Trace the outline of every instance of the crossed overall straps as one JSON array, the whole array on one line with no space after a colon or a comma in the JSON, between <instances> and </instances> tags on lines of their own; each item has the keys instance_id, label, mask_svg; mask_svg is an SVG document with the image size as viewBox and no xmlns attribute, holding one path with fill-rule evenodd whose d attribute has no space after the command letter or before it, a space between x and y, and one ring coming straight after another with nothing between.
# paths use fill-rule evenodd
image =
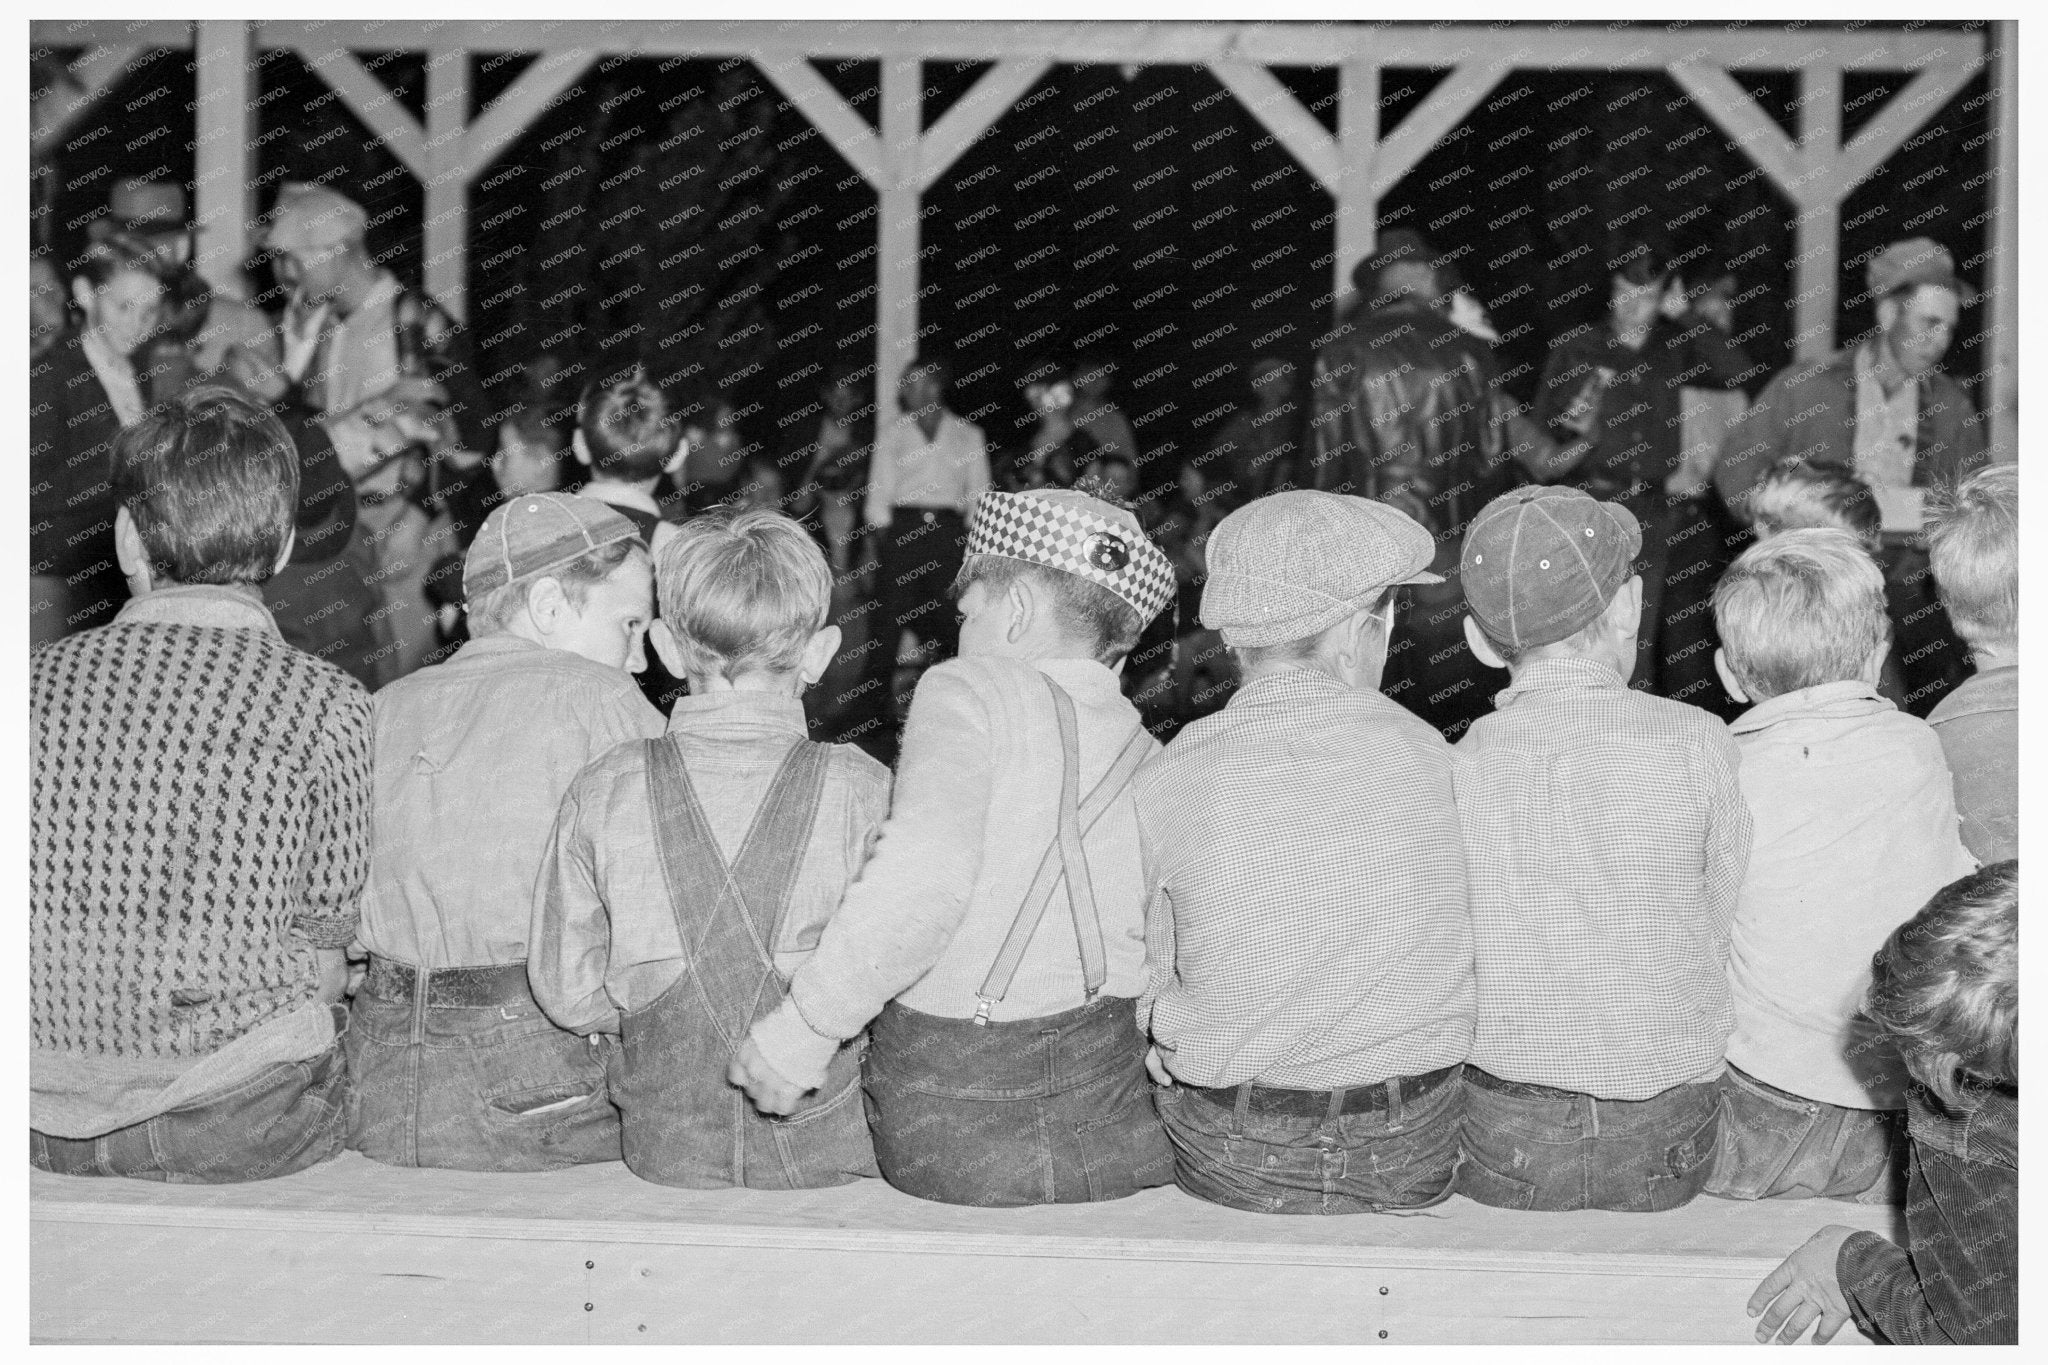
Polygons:
<instances>
[{"instance_id":1,"label":"crossed overall straps","mask_svg":"<svg viewBox=\"0 0 2048 1365\"><path fill-rule=\"evenodd\" d=\"M1067 898L1082 966L1087 1000L1093 1000L1106 980L1106 957L1103 936L1083 839L1126 788L1149 749L1149 734L1140 721L1112 764L1085 799L1079 799L1080 752L1076 711L1070 695L1049 677L1044 679L1052 695L1062 754L1062 782L1056 838L1047 849L998 954L977 994L980 1002L973 1022L987 1026L991 1008L1003 999L1062 879L1066 884Z\"/></svg>"},{"instance_id":2,"label":"crossed overall straps","mask_svg":"<svg viewBox=\"0 0 2048 1365\"><path fill-rule=\"evenodd\" d=\"M792 895L822 802L830 746L798 739L782 761L735 857L729 864L720 851L673 737L649 741L649 782L656 812L657 846L690 977L703 998L714 1027L729 1046L736 1047L752 1025L771 984L787 988L772 958L776 929ZM697 915L685 915L685 906L700 908Z\"/></svg>"}]
</instances>

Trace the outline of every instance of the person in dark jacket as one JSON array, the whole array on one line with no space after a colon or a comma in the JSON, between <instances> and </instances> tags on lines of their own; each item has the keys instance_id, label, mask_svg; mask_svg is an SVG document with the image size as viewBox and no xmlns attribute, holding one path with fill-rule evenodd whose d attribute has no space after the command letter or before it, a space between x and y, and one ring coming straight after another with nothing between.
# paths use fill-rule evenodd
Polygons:
<instances>
[{"instance_id":1,"label":"person in dark jacket","mask_svg":"<svg viewBox=\"0 0 2048 1365\"><path fill-rule=\"evenodd\" d=\"M1486 672L1462 645L1463 596L1458 580L1458 548L1467 523L1488 501L1521 483L1521 471L1545 478L1564 471L1583 450L1563 452L1529 422L1506 389L1489 344L1449 320L1435 254L1419 234L1401 228L1382 235L1376 252L1353 272L1359 303L1318 355L1312 386L1308 468L1295 479L1298 485L1383 500L1429 529L1438 546L1430 570L1444 582L1408 590L1409 604L1387 664L1384 692L1453 737L1490 708Z\"/></svg>"},{"instance_id":2,"label":"person in dark jacket","mask_svg":"<svg viewBox=\"0 0 2048 1365\"><path fill-rule=\"evenodd\" d=\"M74 270L70 291L83 319L77 330L62 335L30 369L30 464L31 642L38 645L110 621L128 597L115 557L111 443L121 430L143 418L150 395L133 358L157 326L165 290L152 256L142 244L118 235L90 246Z\"/></svg>"},{"instance_id":3,"label":"person in dark jacket","mask_svg":"<svg viewBox=\"0 0 2048 1365\"><path fill-rule=\"evenodd\" d=\"M1669 261L1647 242L1622 245L1609 261L1611 291L1608 318L1560 338L1550 351L1536 402L1536 416L1560 439L1587 438L1592 447L1567 480L1598 498L1626 505L1643 529L1643 555L1639 564L1644 594L1633 685L1669 696L1687 679L1665 677L1668 671L1710 678L1709 655L1699 652L1689 670L1667 670L1664 645L1665 585L1672 566L1673 546L1697 534L1701 510L1690 502L1690 479L1682 474L1682 388L1733 388L1753 371L1749 359L1731 337L1732 316L1725 297L1707 293L1689 310Z\"/></svg>"},{"instance_id":4,"label":"person in dark jacket","mask_svg":"<svg viewBox=\"0 0 2048 1365\"><path fill-rule=\"evenodd\" d=\"M1796 362L1773 378L1744 417L1729 427L1713 479L1730 511L1747 523L1749 495L1766 470L1783 457L1844 469L1873 487L1884 510L1885 543L1879 558L1886 572L1897 654L1904 668L1910 711L1922 717L1964 676L1964 651L1937 602L1921 530L1927 497L1952 489L1988 459L1982 423L1967 394L1939 365L1953 339L1966 286L1957 278L1950 253L1927 238L1897 242L1869 262L1865 276L1876 311L1877 330L1859 342L1821 360Z\"/></svg>"},{"instance_id":5,"label":"person in dark jacket","mask_svg":"<svg viewBox=\"0 0 2048 1365\"><path fill-rule=\"evenodd\" d=\"M1766 1278L1748 1300L1759 1341L1797 1342L1811 1324L1816 1344L1828 1342L1850 1319L1871 1339L1890 1344L2011 1344L2018 1339L2018 861L1990 865L1943 888L1874 955L1866 1010L1892 1040L1917 1084L1908 1098L1910 1148L1904 1248L1868 1231L1825 1226Z\"/></svg>"}]
</instances>

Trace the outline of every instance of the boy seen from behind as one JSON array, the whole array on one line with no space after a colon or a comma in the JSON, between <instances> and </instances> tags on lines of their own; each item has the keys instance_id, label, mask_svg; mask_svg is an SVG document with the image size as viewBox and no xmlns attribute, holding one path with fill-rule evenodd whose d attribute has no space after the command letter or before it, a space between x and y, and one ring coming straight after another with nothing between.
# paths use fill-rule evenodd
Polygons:
<instances>
[{"instance_id":1,"label":"boy seen from behind","mask_svg":"<svg viewBox=\"0 0 2048 1365\"><path fill-rule=\"evenodd\" d=\"M571 447L577 461L589 471L589 481L578 493L605 503L631 521L650 550L658 553L674 530L674 523L665 521L654 493L663 475L680 471L686 454L679 415L673 414L663 393L637 366L629 372L592 382L579 400L577 427Z\"/></svg>"},{"instance_id":2,"label":"boy seen from behind","mask_svg":"<svg viewBox=\"0 0 2048 1365\"><path fill-rule=\"evenodd\" d=\"M1952 770L1964 845L1983 863L2017 858L2018 678L2018 473L2015 465L1996 465L1971 476L1940 511L1929 536L1931 565L1941 600L1957 632L1970 649L1973 674L1928 715Z\"/></svg>"},{"instance_id":3,"label":"boy seen from behind","mask_svg":"<svg viewBox=\"0 0 2048 1365\"><path fill-rule=\"evenodd\" d=\"M618 1118L606 1094L603 1047L549 1023L527 982L532 890L563 793L586 764L615 745L660 734L663 720L634 686L653 600L649 559L631 523L596 501L558 493L534 493L511 500L487 516L466 556L464 581L471 638L450 658L382 689L375 697L375 841L359 939L370 955L368 973L355 998L348 1059L359 1091L350 1144L386 1164L489 1170L533 1170L620 1158Z\"/></svg>"},{"instance_id":4,"label":"boy seen from behind","mask_svg":"<svg viewBox=\"0 0 2048 1365\"><path fill-rule=\"evenodd\" d=\"M832 575L821 551L798 523L778 513L726 508L702 514L675 528L659 559L660 618L649 633L658 656L690 689L676 701L665 735L621 746L590 765L569 789L556 822L532 906L533 986L546 1011L567 1030L619 1037L611 1089L623 1115L625 1161L643 1179L676 1186L790 1189L834 1185L876 1173L861 1094L862 1036L832 1052L822 1084L788 1119L762 1117L726 1078L735 1047L755 1022L784 1003L791 975L809 959L888 813L889 771L853 746L810 742L800 697L826 671L841 635L828 623Z\"/></svg>"},{"instance_id":5,"label":"boy seen from behind","mask_svg":"<svg viewBox=\"0 0 2048 1365\"><path fill-rule=\"evenodd\" d=\"M1863 546L1845 530L1786 530L1742 554L1717 585L1713 605L1722 647L1715 661L1731 697L1755 704L1729 726L1741 755L1740 785L1754 822L1754 839L1732 926L1729 971L1735 1020L1727 1051L1721 1150L1707 1191L1730 1198L1891 1197L1894 1150L1903 1137L1906 1076L1897 1052L1859 1011L1874 951L1938 889L1975 868L1960 841L1947 767L1935 732L1879 695L1876 685L1891 641L1882 574Z\"/></svg>"},{"instance_id":6,"label":"boy seen from behind","mask_svg":"<svg viewBox=\"0 0 2048 1365\"><path fill-rule=\"evenodd\" d=\"M1751 822L1736 781L1736 750L1724 726L1703 709L1631 690L1641 589L1631 567L1642 546L1637 520L1624 508L1563 487L1524 487L1491 501L1469 528L1461 552L1468 642L1482 662L1510 669L1513 681L1456 747L1454 778L1468 865L1478 995L1458 1189L1482 1204L1529 1209L1663 1210L1689 1202L1703 1187L1714 1160L1723 1051L1732 1020L1725 964L1728 926L1751 843Z\"/></svg>"}]
</instances>

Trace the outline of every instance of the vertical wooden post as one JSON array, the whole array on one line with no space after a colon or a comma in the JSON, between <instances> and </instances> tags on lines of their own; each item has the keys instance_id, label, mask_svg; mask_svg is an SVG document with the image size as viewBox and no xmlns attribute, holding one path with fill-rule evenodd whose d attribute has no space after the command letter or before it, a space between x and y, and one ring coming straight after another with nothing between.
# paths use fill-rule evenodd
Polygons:
<instances>
[{"instance_id":1,"label":"vertical wooden post","mask_svg":"<svg viewBox=\"0 0 2048 1365\"><path fill-rule=\"evenodd\" d=\"M1372 187L1379 128L1380 68L1375 60L1345 62L1340 70L1338 142L1341 156L1335 193L1335 227L1332 288L1333 316L1339 316L1348 303L1351 270L1371 252L1376 232L1376 199Z\"/></svg>"},{"instance_id":2,"label":"vertical wooden post","mask_svg":"<svg viewBox=\"0 0 2048 1365\"><path fill-rule=\"evenodd\" d=\"M921 63L917 59L887 58L882 62L880 142L884 174L878 190L879 225L875 394L879 427L884 428L898 416L895 391L899 377L917 351L921 191L918 162L922 120Z\"/></svg>"},{"instance_id":3,"label":"vertical wooden post","mask_svg":"<svg viewBox=\"0 0 2048 1365\"><path fill-rule=\"evenodd\" d=\"M2006 20L1992 23L1995 64L1994 73L1995 158L1991 183L1991 269L1989 283L1991 310L1991 362L1985 390L1991 459L2004 463L2018 460L2018 265L2019 239L2017 22Z\"/></svg>"},{"instance_id":4,"label":"vertical wooden post","mask_svg":"<svg viewBox=\"0 0 2048 1365\"><path fill-rule=\"evenodd\" d=\"M1795 242L1794 349L1799 359L1817 358L1831 351L1835 345L1840 249L1840 191L1834 188L1828 174L1841 149L1842 77L1840 66L1823 62L1801 69L1799 186L1794 195L1798 210Z\"/></svg>"},{"instance_id":5,"label":"vertical wooden post","mask_svg":"<svg viewBox=\"0 0 2048 1365\"><path fill-rule=\"evenodd\" d=\"M254 195L257 82L252 23L242 19L197 20L195 48L196 79L195 142L195 221L199 224L197 262L201 275L215 288L238 297L245 291L239 269L249 253L256 224Z\"/></svg>"},{"instance_id":6,"label":"vertical wooden post","mask_svg":"<svg viewBox=\"0 0 2048 1365\"><path fill-rule=\"evenodd\" d=\"M469 108L469 51L464 47L430 52L427 64L427 79L424 196L424 283L428 293L459 320L466 320L468 217L468 186L475 169L468 164L466 133Z\"/></svg>"}]
</instances>

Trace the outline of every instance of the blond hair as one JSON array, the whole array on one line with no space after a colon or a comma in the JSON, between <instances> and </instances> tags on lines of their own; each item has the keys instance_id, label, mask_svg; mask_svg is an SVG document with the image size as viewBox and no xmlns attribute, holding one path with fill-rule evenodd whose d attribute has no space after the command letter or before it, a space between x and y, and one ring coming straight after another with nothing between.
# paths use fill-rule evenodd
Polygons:
<instances>
[{"instance_id":1,"label":"blond hair","mask_svg":"<svg viewBox=\"0 0 2048 1365\"><path fill-rule=\"evenodd\" d=\"M1807 528L1782 533L1745 551L1721 578L1712 597L1715 620L1730 670L1753 699L1762 700L1821 684L1857 678L1870 654L1890 637L1882 573L1862 544L1849 532L1831 528Z\"/></svg>"},{"instance_id":2,"label":"blond hair","mask_svg":"<svg viewBox=\"0 0 2048 1365\"><path fill-rule=\"evenodd\" d=\"M783 674L795 670L811 637L826 625L830 613L832 573L820 549L797 522L776 511L727 507L713 509L681 524L659 553L656 566L659 613L679 643L686 673L734 678L756 670Z\"/></svg>"},{"instance_id":3,"label":"blond hair","mask_svg":"<svg viewBox=\"0 0 2048 1365\"><path fill-rule=\"evenodd\" d=\"M1952 1113L1974 1108L1984 1085L2018 1086L2018 984L2017 861L1994 863L1941 889L1913 918L1897 928L1874 956L1865 1013L1886 1030L1913 1077L1932 1091Z\"/></svg>"},{"instance_id":4,"label":"blond hair","mask_svg":"<svg viewBox=\"0 0 2048 1365\"><path fill-rule=\"evenodd\" d=\"M1939 595L1957 631L1967 642L1997 645L2016 640L2018 632L2018 471L2015 465L1994 465L1979 471L1959 486L1940 506L1928 536L1930 559Z\"/></svg>"}]
</instances>

